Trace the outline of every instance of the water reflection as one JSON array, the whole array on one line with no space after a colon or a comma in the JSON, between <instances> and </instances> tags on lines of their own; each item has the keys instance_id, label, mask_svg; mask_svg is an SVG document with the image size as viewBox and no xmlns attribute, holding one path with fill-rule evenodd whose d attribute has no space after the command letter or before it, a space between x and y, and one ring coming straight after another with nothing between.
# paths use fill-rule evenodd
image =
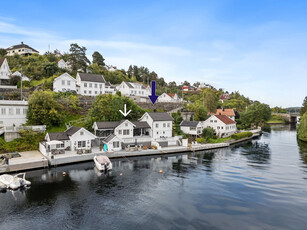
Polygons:
<instances>
[{"instance_id":1,"label":"water reflection","mask_svg":"<svg viewBox=\"0 0 307 230\"><path fill-rule=\"evenodd\" d=\"M297 138L298 147L299 145L299 150L301 157L302 161L306 164L307 164L307 142L304 142L298 139Z\"/></svg>"},{"instance_id":2,"label":"water reflection","mask_svg":"<svg viewBox=\"0 0 307 230\"><path fill-rule=\"evenodd\" d=\"M270 162L271 155L270 154L270 149L269 144L264 143L260 143L257 141L253 141L255 142L250 142L239 148L241 155L245 156L248 160L248 162L251 167L264 168L264 166L269 164Z\"/></svg>"}]
</instances>

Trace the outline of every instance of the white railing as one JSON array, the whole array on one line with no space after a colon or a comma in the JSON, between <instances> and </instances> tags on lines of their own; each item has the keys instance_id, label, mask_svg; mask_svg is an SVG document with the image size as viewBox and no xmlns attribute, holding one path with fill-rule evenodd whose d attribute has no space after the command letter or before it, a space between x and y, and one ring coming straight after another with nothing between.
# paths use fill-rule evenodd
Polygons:
<instances>
[{"instance_id":1,"label":"white railing","mask_svg":"<svg viewBox=\"0 0 307 230\"><path fill-rule=\"evenodd\" d=\"M0 85L0 88L7 89L17 89L17 86L5 85Z\"/></svg>"},{"instance_id":2,"label":"white railing","mask_svg":"<svg viewBox=\"0 0 307 230\"><path fill-rule=\"evenodd\" d=\"M46 125L42 125L38 126L17 126L13 127L15 126L10 126L4 127L4 132L17 132L21 130L31 130L39 132L40 131L46 131Z\"/></svg>"}]
</instances>

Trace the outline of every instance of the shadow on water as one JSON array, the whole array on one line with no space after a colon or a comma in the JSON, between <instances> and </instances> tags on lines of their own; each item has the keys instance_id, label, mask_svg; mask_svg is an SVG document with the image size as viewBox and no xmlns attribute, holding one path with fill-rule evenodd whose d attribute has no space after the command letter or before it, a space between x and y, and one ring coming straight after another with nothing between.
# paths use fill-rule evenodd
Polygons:
<instances>
[{"instance_id":1,"label":"shadow on water","mask_svg":"<svg viewBox=\"0 0 307 230\"><path fill-rule=\"evenodd\" d=\"M294 123L290 123L292 124L271 124L270 127L271 125L271 130L274 131L296 131L296 124Z\"/></svg>"}]
</instances>

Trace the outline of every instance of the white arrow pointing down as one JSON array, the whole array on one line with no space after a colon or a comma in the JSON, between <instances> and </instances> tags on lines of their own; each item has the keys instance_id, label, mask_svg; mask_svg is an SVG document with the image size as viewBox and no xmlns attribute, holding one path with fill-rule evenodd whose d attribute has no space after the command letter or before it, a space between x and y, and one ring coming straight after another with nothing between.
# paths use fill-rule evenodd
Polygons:
<instances>
[{"instance_id":1,"label":"white arrow pointing down","mask_svg":"<svg viewBox=\"0 0 307 230\"><path fill-rule=\"evenodd\" d=\"M120 110L119 109L119 113L120 111L125 118L131 111L130 109L127 113L126 105L125 103L124 108L124 112Z\"/></svg>"}]
</instances>

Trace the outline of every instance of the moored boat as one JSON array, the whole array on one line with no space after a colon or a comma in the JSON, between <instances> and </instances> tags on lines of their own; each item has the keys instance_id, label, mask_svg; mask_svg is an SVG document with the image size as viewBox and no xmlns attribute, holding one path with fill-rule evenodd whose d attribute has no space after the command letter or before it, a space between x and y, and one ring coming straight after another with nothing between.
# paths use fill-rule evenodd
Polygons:
<instances>
[{"instance_id":1,"label":"moored boat","mask_svg":"<svg viewBox=\"0 0 307 230\"><path fill-rule=\"evenodd\" d=\"M94 159L95 164L96 168L100 171L112 170L112 164L110 160L107 156L95 156Z\"/></svg>"},{"instance_id":2,"label":"moored boat","mask_svg":"<svg viewBox=\"0 0 307 230\"><path fill-rule=\"evenodd\" d=\"M6 189L10 189L15 190L22 187L30 186L31 184L31 182L25 179L25 173L21 173L14 176L8 174L0 175L0 185L2 192L6 187Z\"/></svg>"}]
</instances>

